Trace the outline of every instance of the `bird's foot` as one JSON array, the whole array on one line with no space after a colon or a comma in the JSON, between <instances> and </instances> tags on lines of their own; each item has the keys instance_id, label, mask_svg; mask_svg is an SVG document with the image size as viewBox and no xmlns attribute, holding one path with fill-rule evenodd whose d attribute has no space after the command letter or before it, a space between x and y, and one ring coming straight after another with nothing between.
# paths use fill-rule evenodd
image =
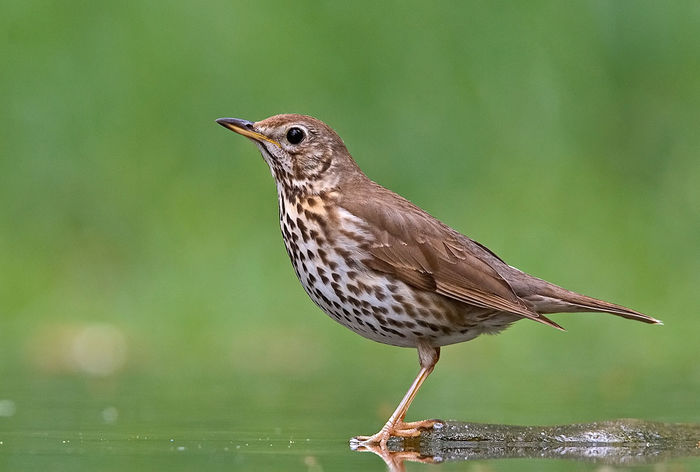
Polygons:
<instances>
[{"instance_id":1,"label":"bird's foot","mask_svg":"<svg viewBox=\"0 0 700 472\"><path fill-rule=\"evenodd\" d=\"M395 450L393 445L391 451L387 446L388 440L392 437L399 437L404 438L419 437L423 431L431 429L437 424L442 424L442 421L433 419L406 423L407 422L399 422L393 425L386 424L378 433L371 436L358 436L351 439L350 446L353 451L362 452L371 452L381 457L387 466L387 470L391 472L405 472L404 461L427 463L436 463L441 462L441 458L437 458L429 456L424 456L419 450L404 449L404 446L399 446L400 450Z\"/></svg>"},{"instance_id":2,"label":"bird's foot","mask_svg":"<svg viewBox=\"0 0 700 472\"><path fill-rule=\"evenodd\" d=\"M387 423L380 431L371 436L357 436L351 439L350 445L353 450L361 450L360 447L373 446L379 446L384 449L388 441L392 437L400 437L404 438L420 436L423 431L431 429L437 424L443 421L435 419L426 420L411 422L405 422L401 421L394 424Z\"/></svg>"}]
</instances>

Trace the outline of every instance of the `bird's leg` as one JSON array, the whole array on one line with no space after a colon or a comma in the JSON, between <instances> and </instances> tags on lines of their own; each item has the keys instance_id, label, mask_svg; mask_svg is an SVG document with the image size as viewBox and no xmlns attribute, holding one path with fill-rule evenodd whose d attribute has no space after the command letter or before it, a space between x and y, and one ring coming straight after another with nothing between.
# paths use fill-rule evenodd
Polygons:
<instances>
[{"instance_id":1,"label":"bird's leg","mask_svg":"<svg viewBox=\"0 0 700 472\"><path fill-rule=\"evenodd\" d=\"M371 436L360 436L353 438L351 442L353 446L378 445L384 448L389 438L393 436L404 437L414 437L419 436L422 430L432 428L440 420L428 420L406 423L404 421L407 411L409 407L416 395L420 387L433 370L439 358L440 349L419 344L418 348L419 360L421 367L420 371L407 392L389 419L379 432Z\"/></svg>"}]
</instances>

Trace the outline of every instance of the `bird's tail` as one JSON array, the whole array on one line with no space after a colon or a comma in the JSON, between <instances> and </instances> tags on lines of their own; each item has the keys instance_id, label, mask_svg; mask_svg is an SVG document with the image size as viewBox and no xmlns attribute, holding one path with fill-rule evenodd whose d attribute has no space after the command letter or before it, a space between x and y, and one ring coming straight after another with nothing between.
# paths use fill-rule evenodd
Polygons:
<instances>
[{"instance_id":1,"label":"bird's tail","mask_svg":"<svg viewBox=\"0 0 700 472\"><path fill-rule=\"evenodd\" d=\"M652 324L663 324L661 321L637 311L630 309L626 307L577 293L555 285L540 279L537 279L542 282L537 288L536 294L524 298L531 303L536 311L542 314L568 312L601 312L608 313L630 319Z\"/></svg>"}]
</instances>

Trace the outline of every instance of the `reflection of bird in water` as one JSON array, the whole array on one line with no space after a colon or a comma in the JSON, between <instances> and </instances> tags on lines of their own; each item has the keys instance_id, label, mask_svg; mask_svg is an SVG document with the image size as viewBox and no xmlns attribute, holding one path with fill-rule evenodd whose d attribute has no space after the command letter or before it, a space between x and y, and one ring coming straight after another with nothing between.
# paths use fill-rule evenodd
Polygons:
<instances>
[{"instance_id":1,"label":"reflection of bird in water","mask_svg":"<svg viewBox=\"0 0 700 472\"><path fill-rule=\"evenodd\" d=\"M467 341L485 333L497 333L516 321L526 318L560 329L546 314L561 312L604 312L647 323L660 323L656 319L624 307L569 291L510 266L485 247L454 230L400 196L375 183L365 176L350 155L340 137L327 125L311 117L299 115L278 115L255 123L239 119L221 118L218 123L256 142L276 182L283 239L297 276L311 299L332 318L355 332L375 341L397 346L417 348L421 370L402 401L381 430L372 436L355 438L363 445L385 444L391 436L411 437L436 424L436 420L404 423L407 410L421 385L432 371L438 360L441 346Z\"/></svg>"}]
</instances>

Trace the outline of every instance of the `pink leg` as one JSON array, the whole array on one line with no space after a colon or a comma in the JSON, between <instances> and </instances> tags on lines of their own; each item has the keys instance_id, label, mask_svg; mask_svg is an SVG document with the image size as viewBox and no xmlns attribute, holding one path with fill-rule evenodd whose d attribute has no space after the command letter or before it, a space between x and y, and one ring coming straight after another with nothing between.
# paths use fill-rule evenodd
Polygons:
<instances>
[{"instance_id":1,"label":"pink leg","mask_svg":"<svg viewBox=\"0 0 700 472\"><path fill-rule=\"evenodd\" d=\"M371 436L360 436L353 438L352 443L359 446L378 445L385 448L388 439L392 436L405 437L414 437L419 436L422 430L432 428L439 420L426 420L408 423L404 422L407 411L421 386L433 370L439 358L439 348L435 348L426 346L418 345L418 351L421 368L416 378L396 409L379 432Z\"/></svg>"}]
</instances>

